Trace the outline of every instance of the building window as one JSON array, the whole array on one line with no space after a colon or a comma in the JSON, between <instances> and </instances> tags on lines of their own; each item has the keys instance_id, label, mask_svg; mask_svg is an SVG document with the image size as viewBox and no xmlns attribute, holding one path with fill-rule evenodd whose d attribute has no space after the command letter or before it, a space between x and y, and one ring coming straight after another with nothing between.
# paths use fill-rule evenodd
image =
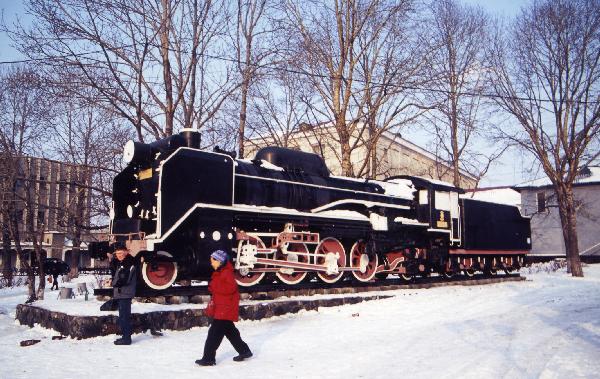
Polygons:
<instances>
[{"instance_id":1,"label":"building window","mask_svg":"<svg viewBox=\"0 0 600 379\"><path fill-rule=\"evenodd\" d=\"M545 192L539 192L536 194L537 204L537 212L540 213L546 211L546 199Z\"/></svg>"},{"instance_id":2,"label":"building window","mask_svg":"<svg viewBox=\"0 0 600 379\"><path fill-rule=\"evenodd\" d=\"M37 213L37 220L38 224L43 224L45 220L45 211L43 210L39 210Z\"/></svg>"}]
</instances>

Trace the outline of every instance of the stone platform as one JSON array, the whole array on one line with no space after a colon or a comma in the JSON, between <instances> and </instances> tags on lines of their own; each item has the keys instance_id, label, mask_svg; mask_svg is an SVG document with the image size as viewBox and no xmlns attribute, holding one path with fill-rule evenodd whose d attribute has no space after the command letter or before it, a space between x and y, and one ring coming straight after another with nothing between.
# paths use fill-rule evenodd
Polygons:
<instances>
[{"instance_id":1,"label":"stone platform","mask_svg":"<svg viewBox=\"0 0 600 379\"><path fill-rule=\"evenodd\" d=\"M342 288L326 288L302 290L259 292L251 295L242 294L245 299L240 305L240 320L258 320L306 310L317 310L321 307L332 307L394 297L384 293L395 290L406 290L458 285L466 286L491 284L512 281L523 281L525 277L515 276L497 277L434 283L417 283L398 285L352 287ZM30 305L20 304L16 310L16 318L21 324L32 327L36 325L55 330L62 335L79 339L118 334L117 312L100 312L99 307L102 303L98 301L84 302L80 300L47 300ZM205 304L185 304L169 299L168 303L176 305L143 304L134 301L132 308L132 325L134 333L141 333L151 330L184 330L200 326L208 326L210 319L204 314ZM198 296L198 302L204 302L203 296Z\"/></svg>"},{"instance_id":2,"label":"stone platform","mask_svg":"<svg viewBox=\"0 0 600 379\"><path fill-rule=\"evenodd\" d=\"M119 333L116 312L106 312L112 314L99 316L72 315L32 305L18 304L16 311L16 318L23 325L33 326L37 324L45 328L54 329L62 335L82 339ZM239 315L241 320L258 320L291 313L296 313L302 310L317 310L321 307L331 307L393 297L390 295L376 295L372 296L359 296L306 300L289 300L262 302L253 304L240 305ZM204 313L204 308L197 309L165 310L143 313L131 313L133 333L141 333L151 330L184 330L200 326L208 326L210 320Z\"/></svg>"}]
</instances>

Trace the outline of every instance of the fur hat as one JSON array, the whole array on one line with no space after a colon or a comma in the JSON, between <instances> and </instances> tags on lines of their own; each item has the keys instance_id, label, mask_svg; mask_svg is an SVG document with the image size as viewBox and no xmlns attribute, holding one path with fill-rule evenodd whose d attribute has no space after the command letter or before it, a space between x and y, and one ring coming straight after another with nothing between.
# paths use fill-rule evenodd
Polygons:
<instances>
[{"instance_id":1,"label":"fur hat","mask_svg":"<svg viewBox=\"0 0 600 379\"><path fill-rule=\"evenodd\" d=\"M211 254L211 258L212 258L222 263L224 263L228 260L228 256L226 252L222 250L216 250Z\"/></svg>"}]
</instances>

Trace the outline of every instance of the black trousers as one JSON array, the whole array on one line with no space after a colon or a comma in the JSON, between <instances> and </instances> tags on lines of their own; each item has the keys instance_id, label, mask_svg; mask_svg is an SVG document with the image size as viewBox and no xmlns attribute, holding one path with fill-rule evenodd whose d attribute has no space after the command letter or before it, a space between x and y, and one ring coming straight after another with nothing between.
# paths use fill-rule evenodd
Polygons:
<instances>
[{"instance_id":1,"label":"black trousers","mask_svg":"<svg viewBox=\"0 0 600 379\"><path fill-rule=\"evenodd\" d=\"M53 284L51 288L51 290L57 289L58 291L58 275L53 275Z\"/></svg>"},{"instance_id":2,"label":"black trousers","mask_svg":"<svg viewBox=\"0 0 600 379\"><path fill-rule=\"evenodd\" d=\"M233 322L228 320L213 320L213 321L208 331L207 339L205 343L204 350L203 359L210 360L215 360L216 351L220 345L224 337L228 337L227 338L238 353L242 354L250 351L249 347L241 338L239 331L235 326Z\"/></svg>"},{"instance_id":3,"label":"black trousers","mask_svg":"<svg viewBox=\"0 0 600 379\"><path fill-rule=\"evenodd\" d=\"M119 317L118 319L119 325L123 339L127 340L131 340L131 322L130 318L131 314L131 307L132 299L131 298L127 299L118 299L119 309Z\"/></svg>"}]
</instances>

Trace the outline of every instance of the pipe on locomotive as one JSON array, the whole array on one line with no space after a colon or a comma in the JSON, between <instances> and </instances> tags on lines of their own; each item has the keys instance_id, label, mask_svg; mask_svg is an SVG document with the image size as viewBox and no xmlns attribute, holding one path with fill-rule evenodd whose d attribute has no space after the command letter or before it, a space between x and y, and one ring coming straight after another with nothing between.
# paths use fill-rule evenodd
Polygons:
<instances>
[{"instance_id":1,"label":"pipe on locomotive","mask_svg":"<svg viewBox=\"0 0 600 379\"><path fill-rule=\"evenodd\" d=\"M179 134L173 135L161 140L147 144L130 140L125 144L123 154L123 161L127 164L147 162L151 160L154 154L168 151L172 151L180 147L187 147L196 149L200 149L201 137L199 131L192 128L184 128Z\"/></svg>"}]
</instances>

